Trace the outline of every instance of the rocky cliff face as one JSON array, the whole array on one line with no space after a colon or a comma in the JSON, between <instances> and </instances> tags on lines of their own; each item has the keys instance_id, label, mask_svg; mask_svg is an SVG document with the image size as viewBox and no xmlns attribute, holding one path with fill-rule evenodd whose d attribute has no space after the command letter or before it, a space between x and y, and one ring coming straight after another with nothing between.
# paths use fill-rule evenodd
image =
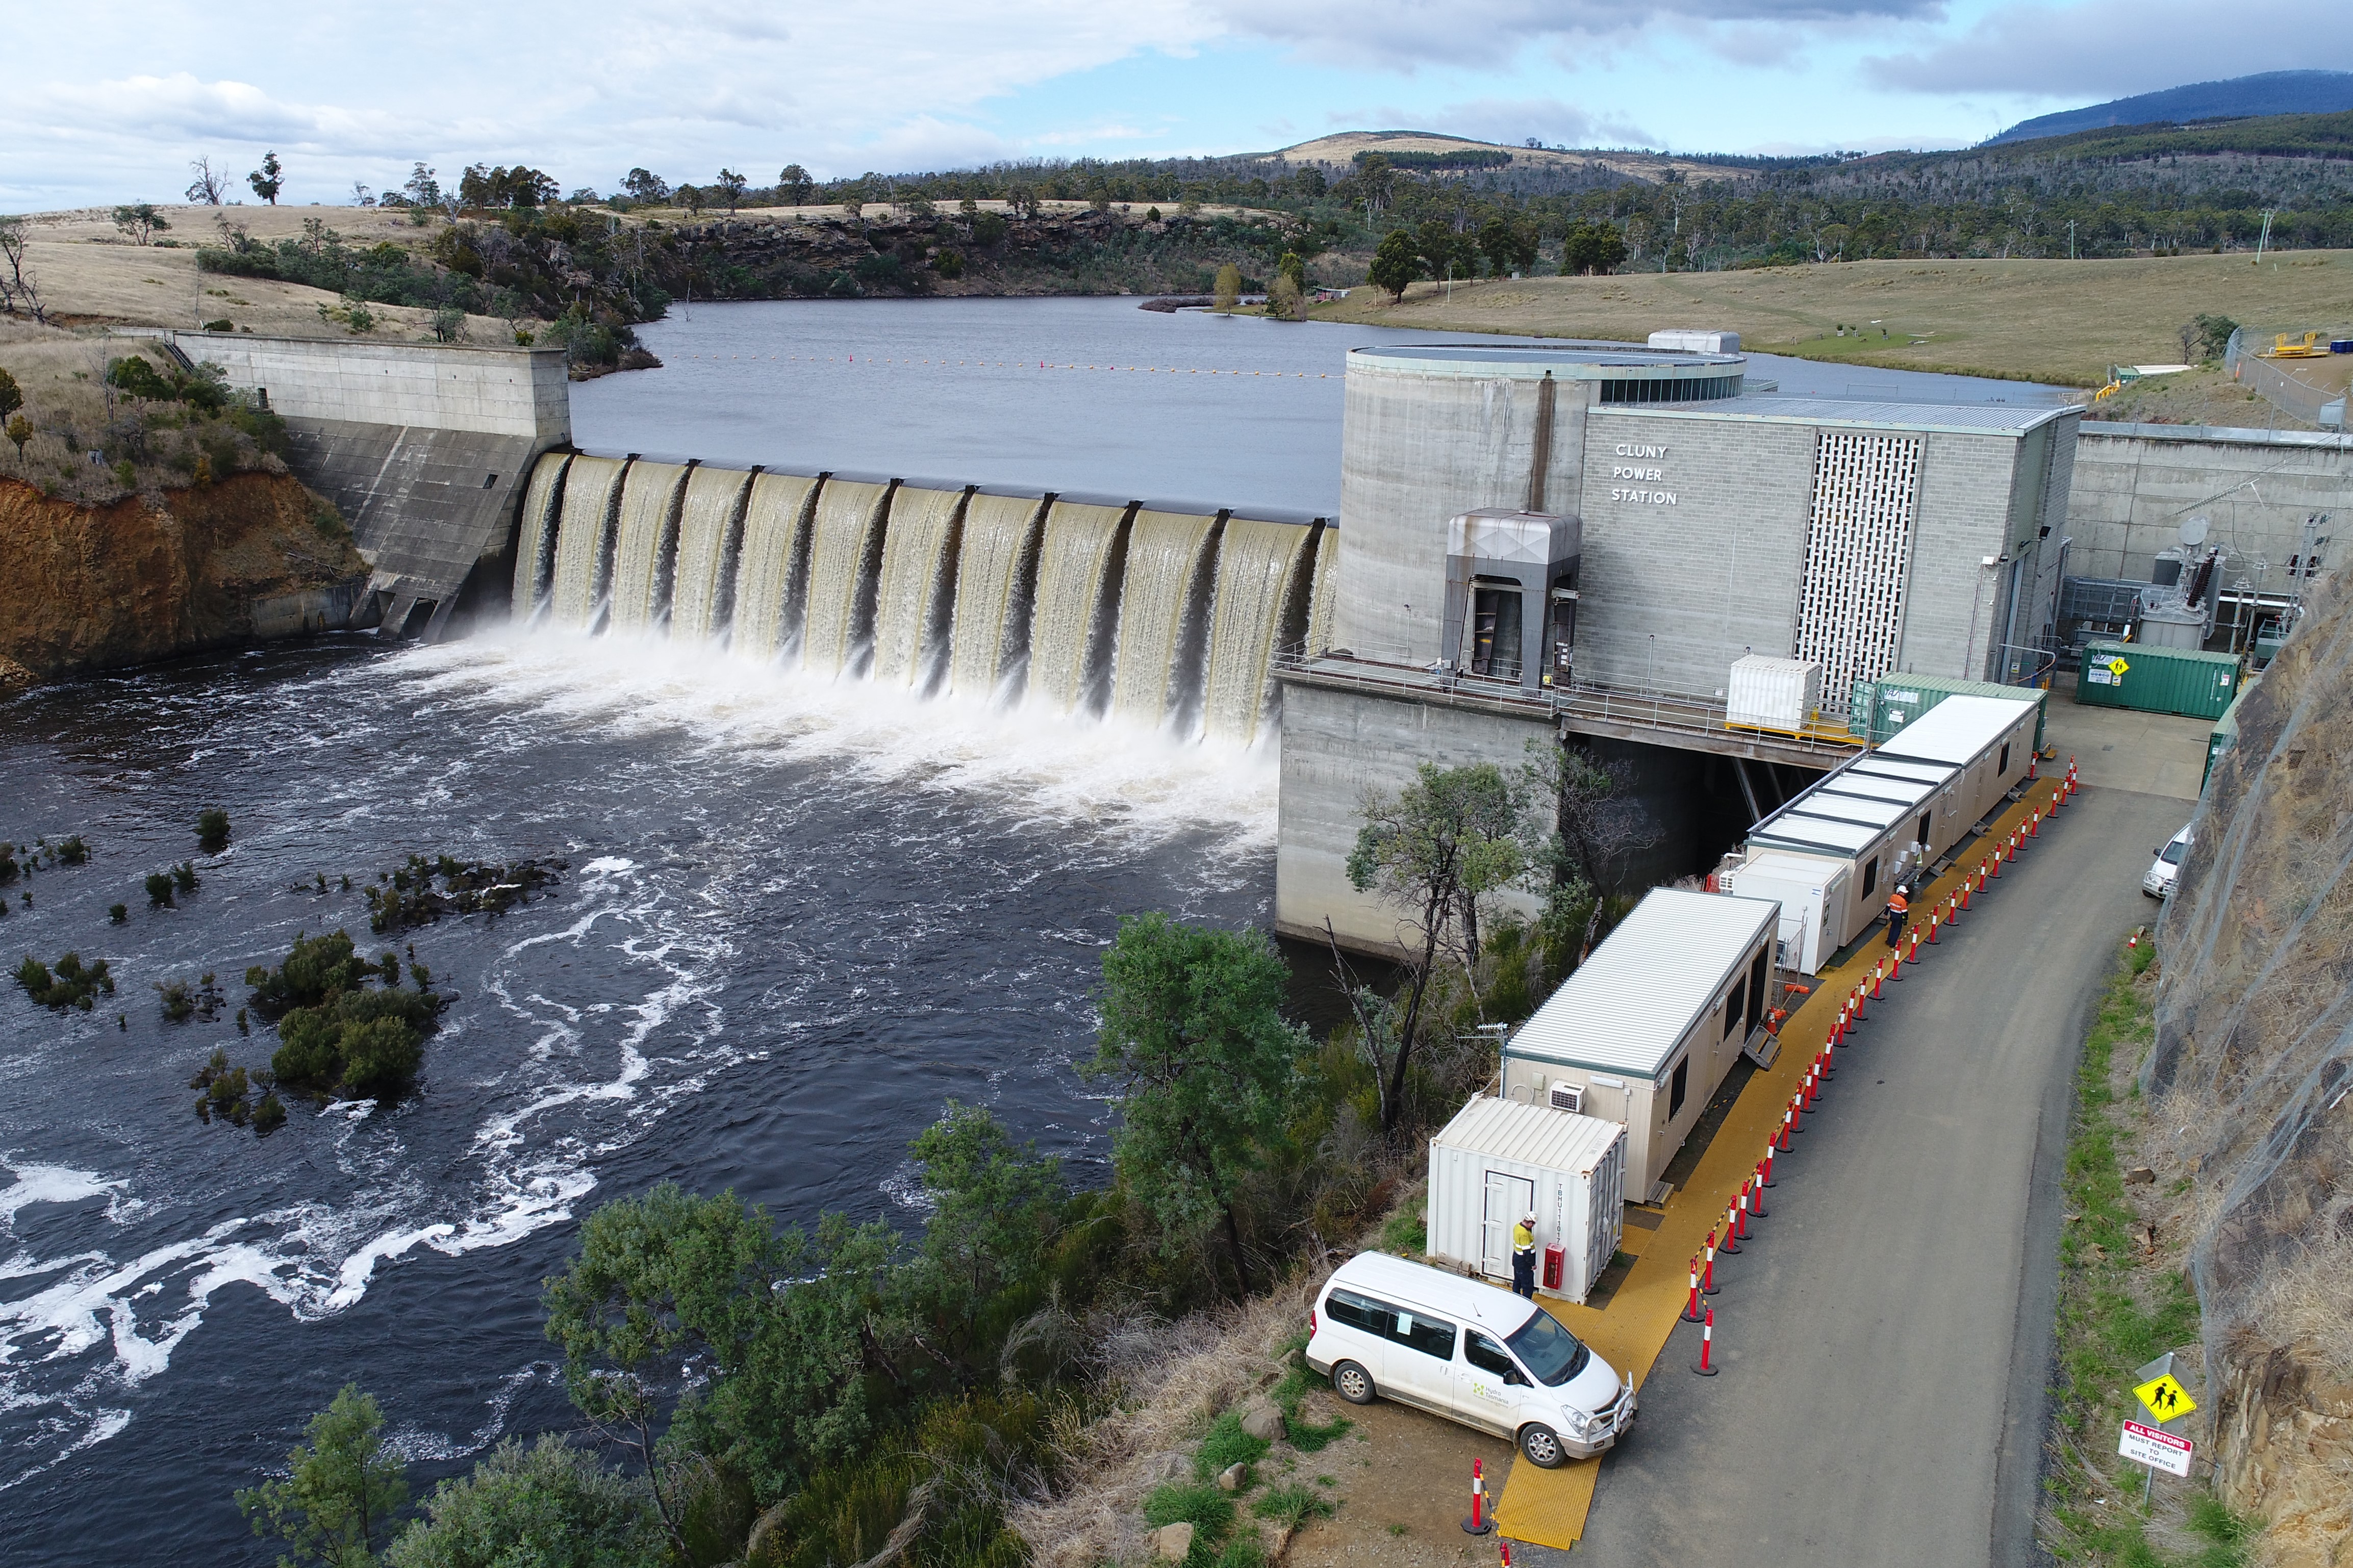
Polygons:
<instances>
[{"instance_id":1,"label":"rocky cliff face","mask_svg":"<svg viewBox=\"0 0 2353 1568\"><path fill-rule=\"evenodd\" d=\"M2164 975L2158 1000L2158 1039L2142 1080L2166 1123L2179 1127L2200 1226L2190 1268L2200 1301L2218 1481L2228 1502L2267 1518L2269 1560L2284 1564L2339 1563L2353 1546L2353 595L2340 580L2320 589L2305 621L2243 705L2236 748L2217 764L2177 893L2159 930Z\"/></svg>"},{"instance_id":2,"label":"rocky cliff face","mask_svg":"<svg viewBox=\"0 0 2353 1568\"><path fill-rule=\"evenodd\" d=\"M132 496L95 508L48 497L21 481L0 480L0 679L47 678L130 664L300 628L310 596L323 606L327 590L364 581L368 569L332 507L289 476L248 472L209 485Z\"/></svg>"}]
</instances>

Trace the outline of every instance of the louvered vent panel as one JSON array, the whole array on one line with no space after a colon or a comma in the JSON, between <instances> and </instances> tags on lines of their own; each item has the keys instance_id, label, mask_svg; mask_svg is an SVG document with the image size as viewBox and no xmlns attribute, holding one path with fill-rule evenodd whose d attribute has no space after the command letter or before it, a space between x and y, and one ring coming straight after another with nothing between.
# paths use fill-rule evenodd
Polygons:
<instances>
[{"instance_id":1,"label":"louvered vent panel","mask_svg":"<svg viewBox=\"0 0 2353 1568\"><path fill-rule=\"evenodd\" d=\"M1920 437L1823 430L1819 437L1796 656L1822 665L1821 707L1829 712L1843 711L1853 682L1883 675L1894 666L1902 626L1903 595L1909 562L1922 446Z\"/></svg>"}]
</instances>

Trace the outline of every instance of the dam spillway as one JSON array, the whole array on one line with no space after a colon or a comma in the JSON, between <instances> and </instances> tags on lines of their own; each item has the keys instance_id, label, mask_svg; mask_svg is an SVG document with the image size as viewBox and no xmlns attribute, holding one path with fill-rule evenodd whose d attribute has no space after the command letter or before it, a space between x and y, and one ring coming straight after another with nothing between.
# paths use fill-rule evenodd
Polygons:
<instances>
[{"instance_id":1,"label":"dam spillway","mask_svg":"<svg viewBox=\"0 0 2353 1568\"><path fill-rule=\"evenodd\" d=\"M1338 532L1324 519L821 473L807 474L557 452L541 458L526 487L515 554L514 614L521 622L719 647L734 657L965 701L1015 704L1249 745L1268 726L1277 658L1306 649L1314 628L1328 625Z\"/></svg>"}]
</instances>

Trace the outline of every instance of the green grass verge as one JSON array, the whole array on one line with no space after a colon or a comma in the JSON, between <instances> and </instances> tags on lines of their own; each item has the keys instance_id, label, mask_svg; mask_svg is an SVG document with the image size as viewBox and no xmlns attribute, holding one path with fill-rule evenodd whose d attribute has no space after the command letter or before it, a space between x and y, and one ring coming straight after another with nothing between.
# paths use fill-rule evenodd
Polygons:
<instances>
[{"instance_id":1,"label":"green grass verge","mask_svg":"<svg viewBox=\"0 0 2353 1568\"><path fill-rule=\"evenodd\" d=\"M1345 1416L1320 1425L1305 1421L1301 1415L1302 1399L1312 1387L1327 1386L1325 1380L1306 1366L1303 1354L1309 1337L1303 1333L1295 1336L1285 1348L1285 1374L1270 1392L1270 1398L1284 1415L1287 1441L1295 1451L1311 1454L1320 1452L1353 1428L1353 1422Z\"/></svg>"},{"instance_id":2,"label":"green grass verge","mask_svg":"<svg viewBox=\"0 0 2353 1568\"><path fill-rule=\"evenodd\" d=\"M2189 1526L2204 1543L2189 1556L2159 1550L2138 1507L2143 1471L2113 1453L2119 1395L2138 1366L2197 1337L2199 1305L2186 1278L2177 1269L2154 1281L2137 1264L2129 1227L2137 1215L2126 1198L2122 1175L2128 1120L2137 1115L2137 1089L2128 1086L2121 1098L2113 1084L2120 1057L2136 1067L2155 1039L2151 989L2139 982L2155 959L2154 947L2146 942L2126 950L2102 998L2082 1051L2063 1182L2069 1221L2063 1226L2057 1345L2061 1375L2053 1420L2074 1443L2044 1481L2059 1531L2048 1544L2060 1561L2113 1568L2242 1568L2253 1529L2202 1489L2189 1502Z\"/></svg>"},{"instance_id":3,"label":"green grass verge","mask_svg":"<svg viewBox=\"0 0 2353 1568\"><path fill-rule=\"evenodd\" d=\"M1271 1446L1266 1440L1251 1436L1241 1429L1240 1411L1230 1409L1216 1418L1194 1456L1197 1479L1208 1482L1235 1463L1254 1466L1267 1454ZM1249 1484L1246 1471L1245 1489Z\"/></svg>"}]
</instances>

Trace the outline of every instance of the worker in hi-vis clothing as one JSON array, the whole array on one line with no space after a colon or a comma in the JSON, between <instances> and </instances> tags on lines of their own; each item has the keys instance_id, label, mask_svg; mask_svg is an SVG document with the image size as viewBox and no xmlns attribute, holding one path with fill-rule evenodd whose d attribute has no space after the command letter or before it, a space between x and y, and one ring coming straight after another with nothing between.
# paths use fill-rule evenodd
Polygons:
<instances>
[{"instance_id":1,"label":"worker in hi-vis clothing","mask_svg":"<svg viewBox=\"0 0 2353 1568\"><path fill-rule=\"evenodd\" d=\"M1533 1300L1535 1288L1535 1240L1534 1231L1536 1215L1532 1210L1514 1226L1512 1234L1514 1293Z\"/></svg>"},{"instance_id":2,"label":"worker in hi-vis clothing","mask_svg":"<svg viewBox=\"0 0 2353 1568\"><path fill-rule=\"evenodd\" d=\"M1908 900L1906 888L1899 884L1893 892L1886 907L1887 931L1886 939L1889 948L1898 946L1908 914Z\"/></svg>"}]
</instances>

